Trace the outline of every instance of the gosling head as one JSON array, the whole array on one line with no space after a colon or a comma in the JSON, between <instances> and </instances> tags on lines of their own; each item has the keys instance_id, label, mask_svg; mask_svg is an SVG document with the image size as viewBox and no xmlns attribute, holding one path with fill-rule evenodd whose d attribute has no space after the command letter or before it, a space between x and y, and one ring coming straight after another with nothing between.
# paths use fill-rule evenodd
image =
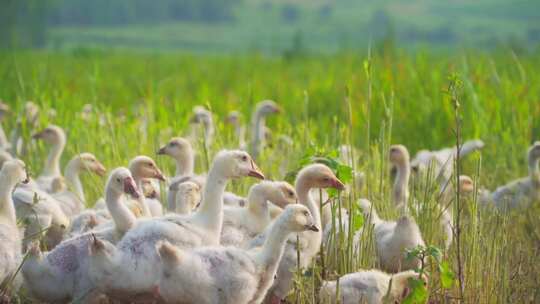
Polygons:
<instances>
[{"instance_id":1,"label":"gosling head","mask_svg":"<svg viewBox=\"0 0 540 304\"><path fill-rule=\"evenodd\" d=\"M318 232L320 227L317 227L315 222L308 208L302 205L298 204L292 204L285 207L283 212L279 217L283 218L286 225L292 232L311 231Z\"/></svg>"},{"instance_id":2,"label":"gosling head","mask_svg":"<svg viewBox=\"0 0 540 304\"><path fill-rule=\"evenodd\" d=\"M409 162L410 158L409 153L406 147L402 145L393 145L390 147L389 154L389 159L392 164L396 166L400 166L409 164Z\"/></svg>"},{"instance_id":3,"label":"gosling head","mask_svg":"<svg viewBox=\"0 0 540 304\"><path fill-rule=\"evenodd\" d=\"M159 198L159 193L154 186L151 179L142 179L140 185L141 185L141 189L144 196L144 197L148 198L155 199Z\"/></svg>"},{"instance_id":4,"label":"gosling head","mask_svg":"<svg viewBox=\"0 0 540 304\"><path fill-rule=\"evenodd\" d=\"M287 205L296 203L298 199L296 192L293 186L288 183L284 181L276 181L278 182L274 182L277 186L279 189L283 198L280 202L276 202L272 201L273 203L282 208L283 208Z\"/></svg>"},{"instance_id":5,"label":"gosling head","mask_svg":"<svg viewBox=\"0 0 540 304\"><path fill-rule=\"evenodd\" d=\"M258 103L256 107L256 112L262 115L274 114L281 113L282 111L275 101L269 100L263 100Z\"/></svg>"},{"instance_id":6,"label":"gosling head","mask_svg":"<svg viewBox=\"0 0 540 304\"><path fill-rule=\"evenodd\" d=\"M222 150L214 157L213 167L218 170L227 178L239 178L248 176L253 177L259 179L265 179L264 175L254 162L250 155L246 152L238 150Z\"/></svg>"},{"instance_id":7,"label":"gosling head","mask_svg":"<svg viewBox=\"0 0 540 304\"><path fill-rule=\"evenodd\" d=\"M94 173L100 176L104 176L106 172L106 169L103 164L101 164L93 154L89 153L82 153L75 157L78 157L80 161L79 163L80 169L86 170L90 172Z\"/></svg>"},{"instance_id":8,"label":"gosling head","mask_svg":"<svg viewBox=\"0 0 540 304\"><path fill-rule=\"evenodd\" d=\"M529 149L528 151L529 159L531 160L535 160L540 159L540 141L536 141Z\"/></svg>"},{"instance_id":9,"label":"gosling head","mask_svg":"<svg viewBox=\"0 0 540 304\"><path fill-rule=\"evenodd\" d=\"M55 125L49 125L49 126L39 132L36 133L32 135L32 138L36 139L40 139L47 143L48 144L56 144L65 143L66 138L64 130L60 127Z\"/></svg>"},{"instance_id":10,"label":"gosling head","mask_svg":"<svg viewBox=\"0 0 540 304\"><path fill-rule=\"evenodd\" d=\"M325 165L321 164L313 164L305 167L299 172L296 180L297 190L299 185L310 188L334 188L338 190L344 190L345 188L344 184L337 178L330 168Z\"/></svg>"},{"instance_id":11,"label":"gosling head","mask_svg":"<svg viewBox=\"0 0 540 304\"><path fill-rule=\"evenodd\" d=\"M199 184L189 181L185 181L187 182L180 183L178 186L177 197L180 196L186 199L190 210L193 210L201 200L201 187Z\"/></svg>"},{"instance_id":12,"label":"gosling head","mask_svg":"<svg viewBox=\"0 0 540 304\"><path fill-rule=\"evenodd\" d=\"M408 270L410 271L405 271L394 274L391 279L392 285L389 294L392 300L399 302L404 299L410 294L411 290L409 286L409 281L414 280L422 280L423 284L426 285L428 281L427 276L423 275L421 278L419 274L412 270Z\"/></svg>"},{"instance_id":13,"label":"gosling head","mask_svg":"<svg viewBox=\"0 0 540 304\"><path fill-rule=\"evenodd\" d=\"M193 114L188 122L192 123L197 124L201 123L204 124L209 124L212 120L212 113L208 110L201 106L195 106L193 109Z\"/></svg>"},{"instance_id":14,"label":"gosling head","mask_svg":"<svg viewBox=\"0 0 540 304\"><path fill-rule=\"evenodd\" d=\"M29 179L24 162L20 160L16 159L5 161L0 172L0 175L7 176L14 184L23 183L28 183Z\"/></svg>"},{"instance_id":15,"label":"gosling head","mask_svg":"<svg viewBox=\"0 0 540 304\"><path fill-rule=\"evenodd\" d=\"M26 121L30 124L34 126L37 121L37 119L39 115L39 106L35 104L35 103L31 101L27 101L25 104L24 108L24 112L26 115Z\"/></svg>"},{"instance_id":16,"label":"gosling head","mask_svg":"<svg viewBox=\"0 0 540 304\"><path fill-rule=\"evenodd\" d=\"M147 156L137 156L131 160L129 164L129 168L134 178L138 179L147 178L152 178L157 179L161 181L165 181L165 177L157 166L153 159Z\"/></svg>"},{"instance_id":17,"label":"gosling head","mask_svg":"<svg viewBox=\"0 0 540 304\"><path fill-rule=\"evenodd\" d=\"M161 147L158 151L157 155L167 155L176 158L192 154L192 147L188 140L180 137L174 137L165 145Z\"/></svg>"},{"instance_id":18,"label":"gosling head","mask_svg":"<svg viewBox=\"0 0 540 304\"><path fill-rule=\"evenodd\" d=\"M474 190L474 183L472 179L468 176L465 175L461 175L459 178L460 188L461 193L464 194L472 193Z\"/></svg>"},{"instance_id":19,"label":"gosling head","mask_svg":"<svg viewBox=\"0 0 540 304\"><path fill-rule=\"evenodd\" d=\"M230 124L234 126L236 126L240 124L240 122L242 115L237 111L232 111L226 116L225 121L225 123Z\"/></svg>"},{"instance_id":20,"label":"gosling head","mask_svg":"<svg viewBox=\"0 0 540 304\"><path fill-rule=\"evenodd\" d=\"M113 170L109 176L107 183L107 191L110 190L119 195L124 194L128 194L135 198L139 198L141 195L133 178L131 172L126 167L120 167Z\"/></svg>"}]
</instances>

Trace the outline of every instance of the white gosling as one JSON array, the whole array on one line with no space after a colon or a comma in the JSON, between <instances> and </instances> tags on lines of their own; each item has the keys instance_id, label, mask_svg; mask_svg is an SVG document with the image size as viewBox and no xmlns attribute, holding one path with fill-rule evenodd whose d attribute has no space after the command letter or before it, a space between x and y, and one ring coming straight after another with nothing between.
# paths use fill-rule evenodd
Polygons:
<instances>
[{"instance_id":1,"label":"white gosling","mask_svg":"<svg viewBox=\"0 0 540 304\"><path fill-rule=\"evenodd\" d=\"M307 231L290 236L282 259L279 265L276 280L266 296L265 302L275 303L286 297L292 287L294 272L299 268L305 268L309 266L319 250L322 239L322 231ZM314 164L304 167L298 174L295 185L299 203L307 207L313 216L315 225L321 228L321 219L319 210L319 206L315 203L310 194L311 188L332 188L343 190L344 185L334 174L328 167L322 164ZM261 246L269 235L272 228L275 223L275 221L250 243L250 248ZM300 265L297 264L297 247L300 251Z\"/></svg>"},{"instance_id":2,"label":"white gosling","mask_svg":"<svg viewBox=\"0 0 540 304\"><path fill-rule=\"evenodd\" d=\"M100 282L100 288L108 295L113 298L147 301L155 300L154 290L160 275L154 270L159 269L160 261L155 248L158 241L168 241L172 244L184 248L191 248L203 246L214 246L219 244L223 220L223 193L228 180L248 176L264 179L264 177L251 158L246 152L234 150L233 151L223 150L216 155L209 173L204 191L203 200L196 212L186 215L177 215L171 214L158 218L143 220L127 233L117 245L117 255L115 271L111 271L109 263L100 263L104 261L96 258L92 265L96 282Z\"/></svg>"},{"instance_id":3,"label":"white gosling","mask_svg":"<svg viewBox=\"0 0 540 304\"><path fill-rule=\"evenodd\" d=\"M36 180L40 188L50 193L52 192L51 189L52 182L55 177L61 176L60 159L66 143L66 136L63 129L55 125L50 125L38 133L33 134L33 139L40 139L51 146L45 165L42 172Z\"/></svg>"},{"instance_id":4,"label":"white gosling","mask_svg":"<svg viewBox=\"0 0 540 304\"><path fill-rule=\"evenodd\" d=\"M339 281L324 281L319 292L319 297L322 303L334 304L338 303L343 304L356 304L361 303L370 304L399 303L409 294L409 279L420 279L419 274L413 271L406 271L397 273L392 275L374 269L347 274L339 278Z\"/></svg>"},{"instance_id":5,"label":"white gosling","mask_svg":"<svg viewBox=\"0 0 540 304\"><path fill-rule=\"evenodd\" d=\"M285 244L291 232L316 231L319 230L307 207L297 204L286 206L283 212L277 219L262 247L248 250L231 247L203 247L188 251L177 248L166 242L158 245L159 252L163 265L158 289L160 297L167 303L198 303L205 304L220 303L227 304L260 303L273 282L279 262L283 254Z\"/></svg>"},{"instance_id":6,"label":"white gosling","mask_svg":"<svg viewBox=\"0 0 540 304\"><path fill-rule=\"evenodd\" d=\"M90 279L89 274L89 263L90 245L96 237L115 243L120 239L123 234L135 225L137 219L125 205L123 195L128 194L138 197L142 196L138 191L130 172L127 168L116 168L110 175L107 182L105 195L107 206L113 218L114 226L81 235L63 242L52 251L45 253L41 252L38 245L34 243L29 252L29 256L21 269L29 290L33 297L41 301L56 303L78 302L83 303L94 303L102 297Z\"/></svg>"},{"instance_id":7,"label":"white gosling","mask_svg":"<svg viewBox=\"0 0 540 304\"><path fill-rule=\"evenodd\" d=\"M32 185L31 179L28 184L17 187L13 193L13 199L16 210L17 218L28 224L25 230L24 248L34 238L44 234L43 242L47 249L52 249L63 240L70 226L70 218L64 212L61 207L62 203L58 201L48 193Z\"/></svg>"},{"instance_id":8,"label":"white gosling","mask_svg":"<svg viewBox=\"0 0 540 304\"><path fill-rule=\"evenodd\" d=\"M17 291L22 281L19 275L13 278L22 260L22 236L17 225L17 220L12 197L13 190L19 183L23 183L28 181L25 165L21 160L10 160L5 162L0 171L0 281L11 282L7 287L8 291L7 296Z\"/></svg>"},{"instance_id":9,"label":"white gosling","mask_svg":"<svg viewBox=\"0 0 540 304\"><path fill-rule=\"evenodd\" d=\"M420 245L423 246L425 245L418 226L410 216L401 216L398 221L387 221L380 219L375 209L367 199L359 199L358 204L363 211L367 224L373 225L375 242L379 261L382 269L386 271L394 273L405 270L414 269L420 265L420 260L415 258L407 259L406 251L414 248Z\"/></svg>"},{"instance_id":10,"label":"white gosling","mask_svg":"<svg viewBox=\"0 0 540 304\"><path fill-rule=\"evenodd\" d=\"M266 227L272 220L268 201L280 206L295 203L297 199L296 194L293 188L285 182L263 181L261 183L253 185L249 191L247 199L248 203L246 207L225 207L223 211L224 215L223 225L221 235L220 244L226 246L233 246L242 248L246 248L248 242L253 238L264 231Z\"/></svg>"},{"instance_id":11,"label":"white gosling","mask_svg":"<svg viewBox=\"0 0 540 304\"><path fill-rule=\"evenodd\" d=\"M90 172L102 176L106 173L106 169L96 158L93 154L87 153L81 153L71 159L66 166L64 173L65 179L57 178L53 182L65 180L67 189L60 191L53 191L52 197L61 203L60 206L67 217L72 217L80 213L85 207L86 201L83 186L79 175L84 172Z\"/></svg>"},{"instance_id":12,"label":"white gosling","mask_svg":"<svg viewBox=\"0 0 540 304\"><path fill-rule=\"evenodd\" d=\"M450 147L448 148L444 148L437 151L420 150L411 162L411 167L414 172L423 175L427 174L430 169L432 170L434 176L441 186L442 186L448 183L453 173L454 163L455 159L457 156L457 147ZM464 157L476 151L481 150L484 146L484 142L478 138L473 140L469 140L462 144L460 152L460 158Z\"/></svg>"},{"instance_id":13,"label":"white gosling","mask_svg":"<svg viewBox=\"0 0 540 304\"><path fill-rule=\"evenodd\" d=\"M536 202L540 202L540 171L539 167L540 155L540 141L537 141L527 150L528 176L526 177L520 178L497 188L494 192L482 191L480 198L480 202L486 206L493 206L499 210L506 211L521 207L526 207Z\"/></svg>"}]
</instances>

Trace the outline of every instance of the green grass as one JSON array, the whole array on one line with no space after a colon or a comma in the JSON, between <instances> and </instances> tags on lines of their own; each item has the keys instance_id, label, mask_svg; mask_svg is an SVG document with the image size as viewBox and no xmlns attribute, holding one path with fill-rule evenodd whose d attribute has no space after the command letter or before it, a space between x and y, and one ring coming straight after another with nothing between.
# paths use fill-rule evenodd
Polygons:
<instances>
[{"instance_id":1,"label":"green grass","mask_svg":"<svg viewBox=\"0 0 540 304\"><path fill-rule=\"evenodd\" d=\"M45 111L41 111L40 124L54 123L66 128L69 142L62 160L63 165L77 152L91 152L110 169L127 165L129 159L138 154L153 156L167 173L173 173L173 161L156 155L157 148L173 135L185 135L189 113L194 105L205 104L214 111L217 124L216 142L209 148L211 157L220 149L236 147L232 131L222 123L227 111L235 109L248 116L257 101L268 98L276 100L285 110L282 116L269 119L269 126L276 134L287 134L293 138L295 145L285 152L276 144L264 152L258 164L269 178L283 179L287 172L295 170L305 156L321 151L330 152L342 144L351 143L358 149L358 168L367 174L367 188L337 203L351 207L357 197L369 197L383 218L397 218L389 200L390 177L386 154L389 144L401 143L407 146L412 155L421 148L435 149L455 144L453 105L445 92L451 74L458 74L464 85L460 92L463 139L482 138L486 144L485 150L464 160L463 173L472 176L479 185L491 188L526 174L525 151L532 141L539 138L540 94L540 55L517 55L508 50L486 53L472 50L446 56L422 51L413 55L396 50L374 54L371 63L371 78L365 70L366 55L356 53L342 53L335 56L294 57L288 58L253 56L198 56L186 54L158 53L103 52L78 49L70 53L28 52L0 54L0 96L19 114L26 100L34 100L44 109L54 108L58 112L56 118L48 118ZM527 212L503 215L477 209L474 198L465 198L462 233L466 303L532 303L540 301L540 268L537 262L540 240L538 205ZM372 241L368 233L359 256L352 256L348 251L339 251L325 256L328 277L362 268L377 267ZM322 271L320 263L306 275L301 277L296 291L291 296L291 303L309 303L312 299ZM451 303L459 295L456 283L450 289L442 288L435 264L430 263L427 268L432 274L429 287L430 302ZM432 211L416 217L427 243L440 246L442 239L434 224ZM34 177L40 172L47 148L38 143L23 159L29 164ZM106 125L101 127L96 118L85 124L78 114L85 103L91 103L108 117ZM84 181L89 203L102 195L104 180L88 176ZM434 202L432 193L426 193L426 181L416 181L412 197L429 205ZM456 251L454 246L442 257L457 272ZM251 179L232 183L231 190L246 194ZM2 124L8 133L12 129L15 119L11 117ZM198 158L197 171L203 171L207 166Z\"/></svg>"}]
</instances>

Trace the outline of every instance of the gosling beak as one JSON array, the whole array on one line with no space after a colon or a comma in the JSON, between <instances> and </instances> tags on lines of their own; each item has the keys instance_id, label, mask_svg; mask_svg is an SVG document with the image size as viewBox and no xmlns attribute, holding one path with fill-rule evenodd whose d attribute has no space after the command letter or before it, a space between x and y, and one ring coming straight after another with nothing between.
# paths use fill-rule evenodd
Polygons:
<instances>
[{"instance_id":1,"label":"gosling beak","mask_svg":"<svg viewBox=\"0 0 540 304\"><path fill-rule=\"evenodd\" d=\"M30 178L28 173L29 172L25 171L25 175L26 175L24 180L21 182L24 184L28 184L30 182Z\"/></svg>"},{"instance_id":2,"label":"gosling beak","mask_svg":"<svg viewBox=\"0 0 540 304\"><path fill-rule=\"evenodd\" d=\"M136 185L132 177L126 177L128 178L124 179L124 191L125 193L130 195L135 198L139 198L141 195L138 190Z\"/></svg>"},{"instance_id":3,"label":"gosling beak","mask_svg":"<svg viewBox=\"0 0 540 304\"><path fill-rule=\"evenodd\" d=\"M313 225L308 225L306 228L311 231L318 232L319 232L319 228L317 226Z\"/></svg>"},{"instance_id":4,"label":"gosling beak","mask_svg":"<svg viewBox=\"0 0 540 304\"><path fill-rule=\"evenodd\" d=\"M166 153L166 146L164 146L160 148L157 153L159 155L165 155Z\"/></svg>"},{"instance_id":5,"label":"gosling beak","mask_svg":"<svg viewBox=\"0 0 540 304\"><path fill-rule=\"evenodd\" d=\"M154 176L154 178L155 178L161 181L165 182L166 180L164 176L161 172L162 171L157 170Z\"/></svg>"},{"instance_id":6,"label":"gosling beak","mask_svg":"<svg viewBox=\"0 0 540 304\"><path fill-rule=\"evenodd\" d=\"M106 172L106 168L100 163L98 163L96 168L95 173L100 176L104 176Z\"/></svg>"},{"instance_id":7,"label":"gosling beak","mask_svg":"<svg viewBox=\"0 0 540 304\"><path fill-rule=\"evenodd\" d=\"M42 138L43 134L43 131L35 133L31 136L33 139L38 139Z\"/></svg>"},{"instance_id":8,"label":"gosling beak","mask_svg":"<svg viewBox=\"0 0 540 304\"><path fill-rule=\"evenodd\" d=\"M253 161L252 159L251 162L251 168L248 173L248 176L263 180L266 178L262 172Z\"/></svg>"},{"instance_id":9,"label":"gosling beak","mask_svg":"<svg viewBox=\"0 0 540 304\"><path fill-rule=\"evenodd\" d=\"M331 181L331 187L336 189L339 190L343 190L345 189L345 185L338 179L336 178Z\"/></svg>"}]
</instances>

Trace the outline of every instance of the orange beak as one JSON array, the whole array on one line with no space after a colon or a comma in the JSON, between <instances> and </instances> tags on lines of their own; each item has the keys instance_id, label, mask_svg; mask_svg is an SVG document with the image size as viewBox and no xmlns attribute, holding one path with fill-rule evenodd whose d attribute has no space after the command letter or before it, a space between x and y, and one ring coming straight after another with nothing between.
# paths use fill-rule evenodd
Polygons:
<instances>
[{"instance_id":1,"label":"orange beak","mask_svg":"<svg viewBox=\"0 0 540 304\"><path fill-rule=\"evenodd\" d=\"M160 170L157 170L154 176L154 178L155 178L161 181L165 182L166 180L164 176L161 172Z\"/></svg>"},{"instance_id":2,"label":"orange beak","mask_svg":"<svg viewBox=\"0 0 540 304\"><path fill-rule=\"evenodd\" d=\"M343 190L345 189L345 185L338 179L336 178L331 181L331 187L336 189L339 190Z\"/></svg>"},{"instance_id":3,"label":"orange beak","mask_svg":"<svg viewBox=\"0 0 540 304\"><path fill-rule=\"evenodd\" d=\"M251 167L252 167L249 171L248 176L263 180L265 179L265 177L261 170L258 167L253 161L252 159L251 161Z\"/></svg>"},{"instance_id":4,"label":"orange beak","mask_svg":"<svg viewBox=\"0 0 540 304\"><path fill-rule=\"evenodd\" d=\"M95 173L100 176L104 176L106 172L106 168L100 163L97 163L97 166L95 170Z\"/></svg>"}]
</instances>

